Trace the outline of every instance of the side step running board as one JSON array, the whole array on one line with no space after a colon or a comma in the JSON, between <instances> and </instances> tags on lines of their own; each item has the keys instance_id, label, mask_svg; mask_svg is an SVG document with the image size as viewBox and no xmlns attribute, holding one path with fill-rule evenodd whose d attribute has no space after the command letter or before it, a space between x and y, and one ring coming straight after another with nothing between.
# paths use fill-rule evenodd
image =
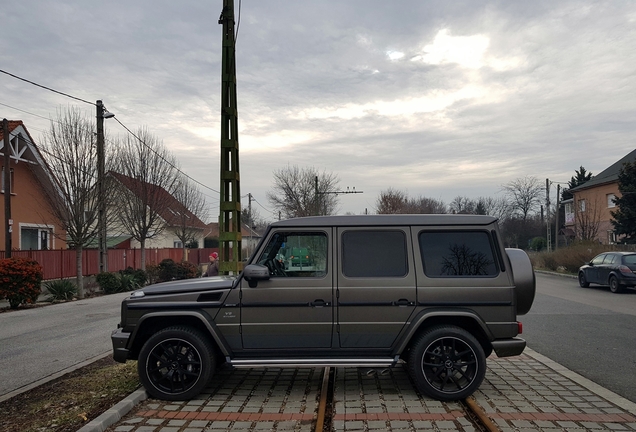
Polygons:
<instances>
[{"instance_id":1,"label":"side step running board","mask_svg":"<svg viewBox=\"0 0 636 432\"><path fill-rule=\"evenodd\" d=\"M300 367L354 367L379 368L394 367L399 361L399 357L393 358L347 359L287 359L234 359L226 358L226 362L233 367L238 368L271 367L281 368Z\"/></svg>"}]
</instances>

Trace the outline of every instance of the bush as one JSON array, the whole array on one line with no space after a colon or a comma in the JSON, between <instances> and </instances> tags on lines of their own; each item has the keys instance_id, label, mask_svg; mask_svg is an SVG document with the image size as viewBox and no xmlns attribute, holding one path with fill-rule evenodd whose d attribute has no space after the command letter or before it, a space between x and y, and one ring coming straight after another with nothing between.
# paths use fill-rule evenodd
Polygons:
<instances>
[{"instance_id":1,"label":"bush","mask_svg":"<svg viewBox=\"0 0 636 432\"><path fill-rule=\"evenodd\" d=\"M43 270L39 263L30 259L14 257L0 260L0 298L4 298L8 300L11 308L16 310L21 304L28 303L35 303L41 293L41 289L40 285L43 278Z\"/></svg>"},{"instance_id":2,"label":"bush","mask_svg":"<svg viewBox=\"0 0 636 432\"><path fill-rule=\"evenodd\" d=\"M118 277L120 285L120 292L124 292L131 291L135 290L141 287L137 281L134 274L120 273L119 277Z\"/></svg>"},{"instance_id":3,"label":"bush","mask_svg":"<svg viewBox=\"0 0 636 432\"><path fill-rule=\"evenodd\" d=\"M139 269L134 269L131 267L129 267L124 270L120 271L120 275L131 275L138 287L143 287L148 281L148 276L145 270Z\"/></svg>"},{"instance_id":4,"label":"bush","mask_svg":"<svg viewBox=\"0 0 636 432\"><path fill-rule=\"evenodd\" d=\"M532 250L539 251L545 249L547 243L545 238L543 237L534 237L530 242L530 247Z\"/></svg>"},{"instance_id":5,"label":"bush","mask_svg":"<svg viewBox=\"0 0 636 432\"><path fill-rule=\"evenodd\" d=\"M102 290L106 294L111 294L121 292L121 283L119 279L115 273L103 272L96 275L96 280Z\"/></svg>"},{"instance_id":6,"label":"bush","mask_svg":"<svg viewBox=\"0 0 636 432\"><path fill-rule=\"evenodd\" d=\"M199 268L194 264L188 261L184 261L177 264L177 279L187 279L196 278L201 275Z\"/></svg>"},{"instance_id":7,"label":"bush","mask_svg":"<svg viewBox=\"0 0 636 432\"><path fill-rule=\"evenodd\" d=\"M582 242L564 248L560 248L553 252L543 252L530 255L534 267L540 269L545 269L555 271L563 271L574 274L578 272L579 267L590 261L595 256L605 251L609 250L607 245L602 245L592 242Z\"/></svg>"},{"instance_id":8,"label":"bush","mask_svg":"<svg viewBox=\"0 0 636 432\"><path fill-rule=\"evenodd\" d=\"M158 276L157 281L162 282L169 281L177 279L177 266L175 262L171 259L164 259L159 263L158 268Z\"/></svg>"},{"instance_id":9,"label":"bush","mask_svg":"<svg viewBox=\"0 0 636 432\"><path fill-rule=\"evenodd\" d=\"M49 294L47 298L48 301L65 301L73 299L77 294L77 288L74 283L67 279L62 279L58 280L50 281L44 284Z\"/></svg>"},{"instance_id":10,"label":"bush","mask_svg":"<svg viewBox=\"0 0 636 432\"><path fill-rule=\"evenodd\" d=\"M158 276L157 281L161 282L194 278L200 276L200 272L197 266L187 261L176 263L171 259L163 259L158 266Z\"/></svg>"},{"instance_id":11,"label":"bush","mask_svg":"<svg viewBox=\"0 0 636 432\"><path fill-rule=\"evenodd\" d=\"M97 283L98 283L105 294L111 294L135 290L143 286L138 282L143 277L145 281L145 272L140 273L132 269L127 269L116 273L101 273L96 276Z\"/></svg>"}]
</instances>

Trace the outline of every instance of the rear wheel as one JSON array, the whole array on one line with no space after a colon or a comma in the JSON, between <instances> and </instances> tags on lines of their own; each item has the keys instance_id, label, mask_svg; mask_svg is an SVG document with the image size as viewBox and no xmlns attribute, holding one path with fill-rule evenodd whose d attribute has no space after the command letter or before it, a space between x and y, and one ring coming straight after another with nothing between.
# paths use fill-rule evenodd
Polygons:
<instances>
[{"instance_id":1,"label":"rear wheel","mask_svg":"<svg viewBox=\"0 0 636 432\"><path fill-rule=\"evenodd\" d=\"M151 336L141 349L138 361L138 371L140 379L146 390L152 397L165 400L188 400L199 394L208 383L215 369L215 360L213 346L206 336L197 330L189 327L179 326L164 329Z\"/></svg>"},{"instance_id":2,"label":"rear wheel","mask_svg":"<svg viewBox=\"0 0 636 432\"><path fill-rule=\"evenodd\" d=\"M484 378L486 369L486 360L484 352L478 341L468 332L461 328L453 326L438 326L430 329L421 335L412 348L408 362L408 369L420 392L433 398L444 401L449 401L463 399L472 394L481 384Z\"/></svg>"},{"instance_id":3,"label":"rear wheel","mask_svg":"<svg viewBox=\"0 0 636 432\"><path fill-rule=\"evenodd\" d=\"M579 272L578 276L579 284L581 287L585 288L589 287L589 283L586 278L584 272Z\"/></svg>"},{"instance_id":4,"label":"rear wheel","mask_svg":"<svg viewBox=\"0 0 636 432\"><path fill-rule=\"evenodd\" d=\"M610 276L609 280L609 284L610 290L613 293L620 293L623 291L623 287L619 284L618 279L614 276Z\"/></svg>"}]
</instances>

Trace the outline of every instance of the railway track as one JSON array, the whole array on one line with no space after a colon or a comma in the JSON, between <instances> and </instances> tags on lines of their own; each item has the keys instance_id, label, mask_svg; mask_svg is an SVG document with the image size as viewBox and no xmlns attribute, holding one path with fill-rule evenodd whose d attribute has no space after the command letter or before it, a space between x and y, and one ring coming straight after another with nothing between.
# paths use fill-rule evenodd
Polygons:
<instances>
[{"instance_id":1,"label":"railway track","mask_svg":"<svg viewBox=\"0 0 636 432\"><path fill-rule=\"evenodd\" d=\"M473 397L461 401L449 403L423 399L417 395L404 370L398 369L371 370L335 368L325 367L322 373L322 381L315 425L315 432L328 432L344 430L381 430L383 425L388 429L441 429L445 430L499 432L500 430L490 419ZM355 390L357 382L359 395Z\"/></svg>"}]
</instances>

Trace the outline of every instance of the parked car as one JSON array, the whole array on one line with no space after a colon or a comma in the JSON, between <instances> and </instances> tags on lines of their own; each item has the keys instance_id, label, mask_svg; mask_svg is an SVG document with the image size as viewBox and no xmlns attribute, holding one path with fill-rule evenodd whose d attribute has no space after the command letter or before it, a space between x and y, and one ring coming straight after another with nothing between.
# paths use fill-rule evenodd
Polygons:
<instances>
[{"instance_id":1,"label":"parked car","mask_svg":"<svg viewBox=\"0 0 636 432\"><path fill-rule=\"evenodd\" d=\"M608 252L599 254L588 263L580 267L578 275L579 283L581 287L588 287L591 283L608 286L613 293L620 293L626 288L632 288L636 287L636 253L632 252Z\"/></svg>"},{"instance_id":2,"label":"parked car","mask_svg":"<svg viewBox=\"0 0 636 432\"><path fill-rule=\"evenodd\" d=\"M495 217L471 215L362 215L299 218L276 222L270 226L241 274L162 283L139 290L123 301L118 329L111 334L115 361L138 360L139 379L152 397L167 400L192 399L208 385L217 365L224 362L231 367L342 367L385 368L404 363L421 393L440 400L464 399L478 388L486 375L486 359L493 351L500 357L520 355L526 346L517 317L529 311L535 295L535 275L525 251L504 248ZM311 245L312 265L306 272L284 267L279 259L290 245Z\"/></svg>"}]
</instances>

